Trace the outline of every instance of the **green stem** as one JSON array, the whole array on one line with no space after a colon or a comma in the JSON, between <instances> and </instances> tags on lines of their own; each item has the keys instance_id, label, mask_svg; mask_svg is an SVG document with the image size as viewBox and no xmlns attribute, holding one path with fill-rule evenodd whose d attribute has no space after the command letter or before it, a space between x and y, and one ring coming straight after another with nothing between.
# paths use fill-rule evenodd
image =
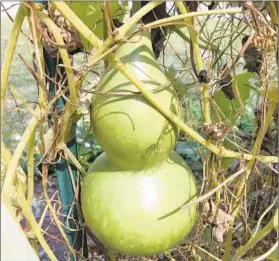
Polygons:
<instances>
[{"instance_id":1,"label":"green stem","mask_svg":"<svg viewBox=\"0 0 279 261\"><path fill-rule=\"evenodd\" d=\"M272 22L277 25L278 25L278 14L277 12L278 8L276 8L276 6L274 2L275 1L270 1L270 7Z\"/></svg>"},{"instance_id":2,"label":"green stem","mask_svg":"<svg viewBox=\"0 0 279 261\"><path fill-rule=\"evenodd\" d=\"M153 9L157 6L163 3L158 1L152 1L154 2L150 2L144 6L138 11L123 25L117 30L117 33L116 40L119 40L124 39L125 36L128 32L142 17Z\"/></svg>"},{"instance_id":3,"label":"green stem","mask_svg":"<svg viewBox=\"0 0 279 261\"><path fill-rule=\"evenodd\" d=\"M30 207L32 204L34 189L34 153L35 137L36 129L35 127L32 133L31 132L30 138L28 142L27 157L28 157L27 164L28 172L27 179L28 187L27 185L28 191L27 201Z\"/></svg>"},{"instance_id":4,"label":"green stem","mask_svg":"<svg viewBox=\"0 0 279 261\"><path fill-rule=\"evenodd\" d=\"M110 46L118 40L123 39L126 34L143 16L149 12L163 2L151 2L142 7L138 12L133 15L124 25L117 29L117 35L114 39L114 36L110 36L102 43L98 37L92 32L88 28L75 14L64 2L57 2L53 2L53 4L65 18L66 16L68 21L77 28L81 35L83 35L85 39L90 39L90 43L98 50L89 60L87 67L91 68L94 61L100 57ZM85 77L90 70L83 72L81 78L81 82Z\"/></svg>"},{"instance_id":5,"label":"green stem","mask_svg":"<svg viewBox=\"0 0 279 261\"><path fill-rule=\"evenodd\" d=\"M202 97L203 111L204 121L207 123L211 123L210 111L210 93L209 95L210 84L202 84Z\"/></svg>"},{"instance_id":6,"label":"green stem","mask_svg":"<svg viewBox=\"0 0 279 261\"><path fill-rule=\"evenodd\" d=\"M8 83L10 92L15 96L15 98L19 99L22 103L26 107L28 111L31 115L35 116L36 114L34 110L28 103L24 97L19 93L13 85L10 82Z\"/></svg>"},{"instance_id":7,"label":"green stem","mask_svg":"<svg viewBox=\"0 0 279 261\"><path fill-rule=\"evenodd\" d=\"M109 8L109 4L108 6L109 3L108 2L104 2L104 7L103 18L105 22L103 24L103 40L105 41L111 33L112 31L111 20L110 22L109 17L107 17L106 13L110 11L105 9L110 9ZM106 69L108 65L108 62L106 61L104 63Z\"/></svg>"},{"instance_id":8,"label":"green stem","mask_svg":"<svg viewBox=\"0 0 279 261\"><path fill-rule=\"evenodd\" d=\"M273 228L273 217L266 226L255 235L244 245L238 248L238 249L232 260L235 261L240 260L241 257L249 250L255 245L256 245L258 241L259 241L269 233Z\"/></svg>"},{"instance_id":9,"label":"green stem","mask_svg":"<svg viewBox=\"0 0 279 261\"><path fill-rule=\"evenodd\" d=\"M68 247L72 254L75 254L75 251L71 245L60 222L61 222L58 217L56 212L51 203L51 201L48 194L47 189L47 179L46 175L43 174L42 182L43 184L43 190L46 202L51 215L57 227L66 243L67 247Z\"/></svg>"},{"instance_id":10,"label":"green stem","mask_svg":"<svg viewBox=\"0 0 279 261\"><path fill-rule=\"evenodd\" d=\"M3 182L1 194L2 198L1 199L2 202L9 202L10 189L12 186L16 176L16 171L18 167L19 161L22 156L23 151L26 145L29 141L39 120L43 117L44 117L45 112L48 111L55 102L60 96L56 95L47 106L45 109L45 111L41 111L40 107L37 107L35 110L36 115L33 116L30 121L24 133L13 154L9 164L7 168L7 170L4 181Z\"/></svg>"},{"instance_id":11,"label":"green stem","mask_svg":"<svg viewBox=\"0 0 279 261\"><path fill-rule=\"evenodd\" d=\"M61 147L66 155L67 155L72 162L75 166L81 173L85 178L86 172L77 159L66 145L67 144L63 144Z\"/></svg>"},{"instance_id":12,"label":"green stem","mask_svg":"<svg viewBox=\"0 0 279 261\"><path fill-rule=\"evenodd\" d=\"M204 43L199 42L199 47L205 50L212 50L216 52L219 51L217 47L218 46L213 45L210 43L206 41L204 41ZM191 39L185 34L176 26L171 26L170 28L179 36L185 41L189 43L190 43Z\"/></svg>"},{"instance_id":13,"label":"green stem","mask_svg":"<svg viewBox=\"0 0 279 261\"><path fill-rule=\"evenodd\" d=\"M28 203L20 186L16 183L16 188L19 200L20 200L22 208L22 211L25 218L29 224L32 230L35 234L38 240L42 247L45 251L49 258L53 261L57 261L57 259L42 235L41 230L36 221L36 220Z\"/></svg>"},{"instance_id":14,"label":"green stem","mask_svg":"<svg viewBox=\"0 0 279 261\"><path fill-rule=\"evenodd\" d=\"M253 261L261 261L265 260L273 253L277 250L278 253L278 240L271 248L262 255L254 259ZM278 259L278 254L277 257ZM267 259L270 260L272 259Z\"/></svg>"},{"instance_id":15,"label":"green stem","mask_svg":"<svg viewBox=\"0 0 279 261\"><path fill-rule=\"evenodd\" d=\"M238 159L251 160L255 156L250 154L243 154L238 152L230 151L219 146L218 147L208 141L201 136L195 131L182 121L180 118L170 111L166 109L164 105L159 103L156 99L154 95L144 84L131 74L127 70L125 66L121 61L121 60L111 53L107 57L108 60L133 84L140 90L145 98L153 105L164 115L174 123L189 136L215 154L221 157L234 158ZM61 13L67 15L67 19L86 40L93 46L98 49L96 53L100 54L100 40L96 36L90 37L93 34L87 26L70 10L69 13L66 4L62 2L53 2L53 3ZM258 156L258 158L265 162L277 162L279 157L271 156L263 156ZM236 9L233 10L236 12Z\"/></svg>"},{"instance_id":16,"label":"green stem","mask_svg":"<svg viewBox=\"0 0 279 261\"><path fill-rule=\"evenodd\" d=\"M192 44L193 44L193 50L197 67L199 71L203 70L204 68L202 60L201 54L198 43L198 36L196 31L194 28L194 23L193 19L185 18L184 19L185 23L189 24L191 26L187 27L188 29ZM180 13L188 15L192 13L188 13L183 2L176 2L176 4ZM194 29L189 29L192 28Z\"/></svg>"},{"instance_id":17,"label":"green stem","mask_svg":"<svg viewBox=\"0 0 279 261\"><path fill-rule=\"evenodd\" d=\"M42 57L43 57L42 52L42 48L41 39L38 31L36 27L36 23L33 12L33 9L31 9L31 15L32 16L28 17L29 27L31 29L32 37L34 45L34 49L35 57L37 64L37 69L39 77L42 83L43 81L44 83L44 71L43 67L44 63ZM42 108L44 108L46 105L46 95L43 89L41 88L39 88L39 102Z\"/></svg>"},{"instance_id":18,"label":"green stem","mask_svg":"<svg viewBox=\"0 0 279 261\"><path fill-rule=\"evenodd\" d=\"M220 9L205 11L195 12L187 13L171 17L167 18L160 19L154 22L149 23L143 26L143 28L153 28L163 26L167 26L171 24L172 23L182 21L186 18L186 19L189 18L201 16L205 16L221 14L232 14L241 13L243 9L239 8L229 8L227 9Z\"/></svg>"},{"instance_id":19,"label":"green stem","mask_svg":"<svg viewBox=\"0 0 279 261\"><path fill-rule=\"evenodd\" d=\"M16 171L18 164L18 163L21 158L24 149L30 138L33 134L38 121L37 117L33 116L20 141L13 155L10 163L8 166L4 182L2 189L2 201L4 202L9 200L9 192L14 180L16 175ZM38 107L34 112L39 113L40 109Z\"/></svg>"},{"instance_id":20,"label":"green stem","mask_svg":"<svg viewBox=\"0 0 279 261\"><path fill-rule=\"evenodd\" d=\"M39 248L37 243L37 239L35 238L31 238L33 239L30 239L32 247L37 255L39 256Z\"/></svg>"},{"instance_id":21,"label":"green stem","mask_svg":"<svg viewBox=\"0 0 279 261\"><path fill-rule=\"evenodd\" d=\"M110 259L112 261L116 261L115 256L113 251L109 248L108 250Z\"/></svg>"},{"instance_id":22,"label":"green stem","mask_svg":"<svg viewBox=\"0 0 279 261\"><path fill-rule=\"evenodd\" d=\"M74 75L72 69L71 61L70 60L67 52L65 48L58 48L60 54L63 61L63 65L64 65L67 76L68 85L69 85L70 96L69 98L72 105L76 105L77 103L77 91L75 87L75 82ZM41 12L38 12L38 15L41 21L49 28L55 39L57 44L63 47L64 43L64 42L59 30L59 29L53 21L45 14Z\"/></svg>"},{"instance_id":23,"label":"green stem","mask_svg":"<svg viewBox=\"0 0 279 261\"><path fill-rule=\"evenodd\" d=\"M66 76L69 87L70 96L69 98L70 102L65 106L65 110L62 117L62 122L61 126L62 126L61 130L59 134L58 140L62 142L67 142L70 138L72 136L72 132L71 132L73 120L73 116L76 110L77 100L77 89L75 85L75 81L70 60L67 51L63 48L59 48L59 52L63 61L63 64L65 68ZM47 16L44 13L38 12L38 16L43 23L49 28L53 35L58 45L63 46L64 42L59 30L55 23Z\"/></svg>"},{"instance_id":24,"label":"green stem","mask_svg":"<svg viewBox=\"0 0 279 261\"><path fill-rule=\"evenodd\" d=\"M212 254L201 247L195 244L193 244L193 247L198 249L206 254L213 259L218 261L222 261L222 260Z\"/></svg>"},{"instance_id":25,"label":"green stem","mask_svg":"<svg viewBox=\"0 0 279 261\"><path fill-rule=\"evenodd\" d=\"M189 33L191 40L191 41L193 48L193 52L195 59L196 64L199 72L203 70L204 68L201 53L199 47L198 39L198 35L195 29L193 17L191 18L193 19L185 18L184 19L185 23L191 25L188 28ZM209 93L210 85L208 84L202 84L202 99L203 111L204 121L207 123L211 123L210 112L210 97ZM176 2L179 12L183 15L187 14L191 14L192 13L188 13L186 8L183 2ZM189 29L192 28L194 29Z\"/></svg>"},{"instance_id":26,"label":"green stem","mask_svg":"<svg viewBox=\"0 0 279 261\"><path fill-rule=\"evenodd\" d=\"M8 82L8 78L11 67L12 62L16 47L16 44L21 30L22 24L26 15L28 11L24 3L21 3L16 15L13 26L10 36L8 46L2 67L1 80L1 124L2 126L6 97L6 93Z\"/></svg>"},{"instance_id":27,"label":"green stem","mask_svg":"<svg viewBox=\"0 0 279 261\"><path fill-rule=\"evenodd\" d=\"M273 203L268 207L267 207L258 220L257 224L255 230L254 228L253 236L258 232L260 225L263 219L266 215L274 206L277 202L277 200L278 196L275 197L277 198L275 198Z\"/></svg>"},{"instance_id":28,"label":"green stem","mask_svg":"<svg viewBox=\"0 0 279 261\"><path fill-rule=\"evenodd\" d=\"M225 261L229 261L230 259L230 255L232 242L233 228L235 219L238 214L240 208L241 202L241 200L240 200L244 190L246 182L249 179L251 172L256 160L256 155L258 154L264 137L272 120L275 111L277 107L277 102L275 102L271 101L267 113L265 117L265 121L263 124L263 128L262 130L257 137L252 149L252 155L254 155L250 160L250 161L247 166L247 170L245 180L241 179L239 181L237 185L236 186L237 189L236 194L236 200L235 198L232 204L232 206L233 211L232 212L232 216L233 218L230 223L227 235L226 236L225 251L223 260Z\"/></svg>"}]
</instances>

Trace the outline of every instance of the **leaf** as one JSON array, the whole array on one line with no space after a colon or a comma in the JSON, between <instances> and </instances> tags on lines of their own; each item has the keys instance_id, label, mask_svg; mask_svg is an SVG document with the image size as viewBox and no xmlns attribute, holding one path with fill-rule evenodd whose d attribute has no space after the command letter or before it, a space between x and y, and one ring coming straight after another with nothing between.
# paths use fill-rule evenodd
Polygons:
<instances>
[{"instance_id":1,"label":"leaf","mask_svg":"<svg viewBox=\"0 0 279 261\"><path fill-rule=\"evenodd\" d=\"M52 128L50 129L45 133L43 137L44 141L45 151L49 151L50 150L52 145L53 145L54 139L53 129ZM34 148L34 152L38 154L43 154L43 145L41 141L41 139L38 143L38 145Z\"/></svg>"},{"instance_id":2,"label":"leaf","mask_svg":"<svg viewBox=\"0 0 279 261\"><path fill-rule=\"evenodd\" d=\"M173 81L176 74L176 70L174 65L172 63L168 71L167 72L167 77L172 81Z\"/></svg>"},{"instance_id":3,"label":"leaf","mask_svg":"<svg viewBox=\"0 0 279 261\"><path fill-rule=\"evenodd\" d=\"M225 118L230 119L234 115L234 111L230 101L228 98L227 99L225 95L221 90L217 92L216 92L214 96L214 100L221 111L224 115L224 116L219 114L219 112L215 112L220 115L221 118L224 118L225 115ZM215 117L216 119L216 116Z\"/></svg>"},{"instance_id":4,"label":"leaf","mask_svg":"<svg viewBox=\"0 0 279 261\"><path fill-rule=\"evenodd\" d=\"M103 39L104 18L103 14L103 10L104 6L103 2L93 1L65 1L74 12L84 23L93 33L101 39ZM116 0L115 2L109 1L109 8L111 16L116 18L120 21L124 20L123 19L125 14L125 10L123 4L121 6ZM82 41L85 49L88 50L92 48L86 40L81 36Z\"/></svg>"},{"instance_id":5,"label":"leaf","mask_svg":"<svg viewBox=\"0 0 279 261\"><path fill-rule=\"evenodd\" d=\"M241 144L242 146L244 145L240 143L243 141L241 139L236 136L233 137L235 138L231 137L229 142L227 136L224 140L224 142L223 144L225 148L233 151L237 151L238 149L238 145L240 148ZM235 159L231 158L223 158L222 161L222 166L224 169L228 169L231 164ZM235 144L231 143L234 142Z\"/></svg>"},{"instance_id":6,"label":"leaf","mask_svg":"<svg viewBox=\"0 0 279 261\"><path fill-rule=\"evenodd\" d=\"M254 74L250 72L246 72L248 73L238 74L236 77L237 82L237 86L240 96L242 103L244 103L249 99L251 88L250 79L253 78ZM240 107L240 104L238 100L237 99L233 99L232 102L232 104L234 107L236 109ZM236 93L234 93L234 96L237 97Z\"/></svg>"},{"instance_id":7,"label":"leaf","mask_svg":"<svg viewBox=\"0 0 279 261\"><path fill-rule=\"evenodd\" d=\"M251 88L250 79L253 78L254 74L250 72L248 72L246 73L238 74L236 77L238 91L241 99L242 103L244 103L249 99ZM233 99L232 102L233 107L237 110L240 106L240 104L238 100L237 99ZM236 93L234 93L234 96L237 97Z\"/></svg>"},{"instance_id":8,"label":"leaf","mask_svg":"<svg viewBox=\"0 0 279 261\"><path fill-rule=\"evenodd\" d=\"M174 87L178 95L180 100L182 99L185 93L185 87L181 81L180 78L175 78L175 77L177 74L177 70L176 70L174 65L172 63L166 75L167 77L170 81Z\"/></svg>"},{"instance_id":9,"label":"leaf","mask_svg":"<svg viewBox=\"0 0 279 261\"><path fill-rule=\"evenodd\" d=\"M240 102L236 99L229 100L225 95L221 89L214 94L214 100L223 114L225 115L223 116L219 115L224 119L224 117L230 120L234 119L234 117L237 111L240 107ZM237 86L240 96L242 103L244 103L249 99L251 88L250 80L253 76L254 74L250 72L246 72L248 73L239 74L236 76ZM234 91L234 96L237 97L236 93Z\"/></svg>"},{"instance_id":10,"label":"leaf","mask_svg":"<svg viewBox=\"0 0 279 261\"><path fill-rule=\"evenodd\" d=\"M267 98L275 102L278 102L278 81L272 81L269 85L267 91ZM266 94L265 93L265 90L261 89L259 90L262 95Z\"/></svg>"},{"instance_id":11,"label":"leaf","mask_svg":"<svg viewBox=\"0 0 279 261\"><path fill-rule=\"evenodd\" d=\"M213 237L217 243L222 243L224 242L224 236L226 233L228 229L230 223L233 217L225 212L221 209L216 206L213 202L206 202L204 206L204 210L207 215L208 221L210 221L210 223L214 224L213 229Z\"/></svg>"}]
</instances>

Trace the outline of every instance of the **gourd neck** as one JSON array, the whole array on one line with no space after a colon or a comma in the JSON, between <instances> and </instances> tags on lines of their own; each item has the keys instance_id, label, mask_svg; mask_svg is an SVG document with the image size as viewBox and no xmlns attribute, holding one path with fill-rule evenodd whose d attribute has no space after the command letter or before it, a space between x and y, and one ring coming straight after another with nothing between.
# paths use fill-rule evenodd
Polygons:
<instances>
[{"instance_id":1,"label":"gourd neck","mask_svg":"<svg viewBox=\"0 0 279 261\"><path fill-rule=\"evenodd\" d=\"M116 50L115 54L120 58L121 58L128 55L130 56L132 61L134 56L138 56L137 54L143 55L147 58L155 60L155 58L152 46L150 34L149 30L142 30L144 31L139 31L137 32L130 38L127 41L120 45L120 47ZM136 24L135 27L130 30L128 35L132 34L138 27Z\"/></svg>"}]
</instances>

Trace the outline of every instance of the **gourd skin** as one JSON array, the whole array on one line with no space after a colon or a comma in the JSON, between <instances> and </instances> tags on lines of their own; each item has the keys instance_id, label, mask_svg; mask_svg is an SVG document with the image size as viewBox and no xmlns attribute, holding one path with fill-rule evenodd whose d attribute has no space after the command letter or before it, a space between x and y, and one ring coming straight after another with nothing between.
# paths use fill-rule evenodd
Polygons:
<instances>
[{"instance_id":1,"label":"gourd skin","mask_svg":"<svg viewBox=\"0 0 279 261\"><path fill-rule=\"evenodd\" d=\"M131 93L131 91L137 92L139 90L133 85L116 69L111 64L96 88L98 92L113 92L114 94L118 92L122 95L94 95L92 102L92 125L98 141L114 163L124 169L137 170L157 165L166 159L174 147L178 134L178 128L150 104L146 100L142 95L136 95ZM119 57L129 71L145 84L151 90L158 90L154 93L156 100L161 102L164 106L177 115L179 115L180 111L178 98L174 88L169 83L168 79L160 69L154 58L148 30L138 34L118 48L115 54ZM170 86L164 88L158 89L160 87L169 85ZM122 94L126 92L126 97Z\"/></svg>"},{"instance_id":2,"label":"gourd skin","mask_svg":"<svg viewBox=\"0 0 279 261\"><path fill-rule=\"evenodd\" d=\"M112 249L121 253L136 256L148 256L160 253L174 246L188 234L196 220L196 205L185 209L177 208L187 201L196 198L197 194L196 184L191 171L184 161L176 152L172 152L169 158L159 166L140 171L122 171L113 164L105 153L101 154L92 165L88 173L85 177L81 190L81 201L85 222L100 241Z\"/></svg>"}]
</instances>

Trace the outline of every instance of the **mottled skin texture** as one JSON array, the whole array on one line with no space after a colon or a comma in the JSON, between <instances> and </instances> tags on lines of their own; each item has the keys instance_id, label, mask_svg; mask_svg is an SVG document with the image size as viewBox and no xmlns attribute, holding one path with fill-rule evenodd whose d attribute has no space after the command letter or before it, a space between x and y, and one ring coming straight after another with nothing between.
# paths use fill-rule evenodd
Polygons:
<instances>
[{"instance_id":1,"label":"mottled skin texture","mask_svg":"<svg viewBox=\"0 0 279 261\"><path fill-rule=\"evenodd\" d=\"M137 170L157 165L167 158L175 145L178 134L178 129L171 122L149 103L146 100L141 94L131 95L131 91L136 92L139 90L133 85L116 69L110 65L107 69L105 74L102 78L97 87L98 92L126 93L126 96L120 95L94 95L92 102L92 125L98 141L106 153L110 155L112 161L124 169ZM147 86L150 90L154 90L169 84L168 80L164 74L159 68L158 64L154 58L148 31L138 34L118 48L115 54L119 57L125 65L128 71L132 73ZM168 109L178 115L180 111L178 97L173 86L169 85L168 87L162 88L158 92L154 93L156 100L161 102Z\"/></svg>"},{"instance_id":2,"label":"mottled skin texture","mask_svg":"<svg viewBox=\"0 0 279 261\"><path fill-rule=\"evenodd\" d=\"M113 165L105 153L101 154L92 165L84 180L81 191L81 200L84 217L86 223L101 242L118 252L134 256L148 256L162 252L178 244L190 231L196 219L196 206L192 206L186 209L180 209L179 206L197 196L196 184L191 171L180 156L176 153L172 152L169 158L163 162L160 166L136 172L134 171L122 171Z\"/></svg>"}]
</instances>

